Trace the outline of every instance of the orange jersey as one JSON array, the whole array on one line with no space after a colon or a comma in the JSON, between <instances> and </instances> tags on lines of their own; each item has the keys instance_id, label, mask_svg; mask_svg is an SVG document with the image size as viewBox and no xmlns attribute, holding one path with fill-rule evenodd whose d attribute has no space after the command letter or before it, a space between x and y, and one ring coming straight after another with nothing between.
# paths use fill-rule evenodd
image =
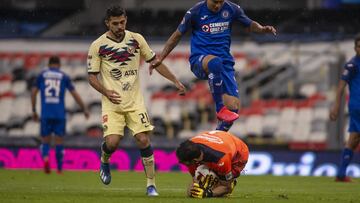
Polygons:
<instances>
[{"instance_id":1,"label":"orange jersey","mask_svg":"<svg viewBox=\"0 0 360 203\"><path fill-rule=\"evenodd\" d=\"M238 177L245 166L248 160L249 152L247 145L241 140L235 136L227 132L221 131L208 131L197 135L189 140L193 141L192 142L200 144L201 151L204 153L202 163L208 166L212 170L219 175L221 179L229 180ZM190 165L189 169L190 173L194 174L196 167Z\"/></svg>"}]
</instances>

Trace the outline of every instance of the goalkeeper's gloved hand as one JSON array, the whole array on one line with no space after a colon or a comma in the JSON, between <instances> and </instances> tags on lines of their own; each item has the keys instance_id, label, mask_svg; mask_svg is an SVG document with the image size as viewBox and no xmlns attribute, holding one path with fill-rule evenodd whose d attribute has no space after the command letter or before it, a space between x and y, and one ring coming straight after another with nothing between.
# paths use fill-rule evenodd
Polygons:
<instances>
[{"instance_id":1,"label":"goalkeeper's gloved hand","mask_svg":"<svg viewBox=\"0 0 360 203\"><path fill-rule=\"evenodd\" d=\"M212 197L213 195L212 191L209 189L204 189L197 183L193 183L192 187L190 191L190 193L191 197L195 198L199 198Z\"/></svg>"},{"instance_id":2,"label":"goalkeeper's gloved hand","mask_svg":"<svg viewBox=\"0 0 360 203\"><path fill-rule=\"evenodd\" d=\"M204 176L203 175L199 181L199 183L200 187L201 187L205 189L212 188L216 183L215 177L214 176L207 174L209 175Z\"/></svg>"}]
</instances>

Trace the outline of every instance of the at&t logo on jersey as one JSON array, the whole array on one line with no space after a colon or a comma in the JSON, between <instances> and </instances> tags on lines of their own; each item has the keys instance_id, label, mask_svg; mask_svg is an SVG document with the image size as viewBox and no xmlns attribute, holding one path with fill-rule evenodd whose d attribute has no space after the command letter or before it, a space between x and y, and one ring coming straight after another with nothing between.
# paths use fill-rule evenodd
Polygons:
<instances>
[{"instance_id":1,"label":"at&t logo on jersey","mask_svg":"<svg viewBox=\"0 0 360 203\"><path fill-rule=\"evenodd\" d=\"M115 68L110 71L110 75L111 75L113 79L118 80L119 80L123 77L137 76L138 72L137 70L131 70L121 71L120 69L116 68Z\"/></svg>"},{"instance_id":2,"label":"at&t logo on jersey","mask_svg":"<svg viewBox=\"0 0 360 203\"><path fill-rule=\"evenodd\" d=\"M229 29L229 24L231 24L227 21L225 22L221 22L206 24L202 25L202 29L203 31L208 33L213 34L221 33Z\"/></svg>"}]
</instances>

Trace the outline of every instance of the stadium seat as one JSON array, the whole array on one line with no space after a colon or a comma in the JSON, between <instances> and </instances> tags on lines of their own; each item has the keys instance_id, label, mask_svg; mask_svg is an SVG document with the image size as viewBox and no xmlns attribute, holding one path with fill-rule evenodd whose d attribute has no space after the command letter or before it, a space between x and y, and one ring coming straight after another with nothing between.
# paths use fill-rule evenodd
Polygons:
<instances>
[{"instance_id":1,"label":"stadium seat","mask_svg":"<svg viewBox=\"0 0 360 203\"><path fill-rule=\"evenodd\" d=\"M0 80L0 94L2 94L6 92L11 91L11 81L9 80Z\"/></svg>"},{"instance_id":2,"label":"stadium seat","mask_svg":"<svg viewBox=\"0 0 360 203\"><path fill-rule=\"evenodd\" d=\"M194 131L190 130L181 130L178 134L177 138L180 139L188 139L194 136L195 135Z\"/></svg>"},{"instance_id":3,"label":"stadium seat","mask_svg":"<svg viewBox=\"0 0 360 203\"><path fill-rule=\"evenodd\" d=\"M31 121L27 121L23 129L24 136L30 136L30 137L34 136L38 136L40 132L40 126L39 122Z\"/></svg>"},{"instance_id":4,"label":"stadium seat","mask_svg":"<svg viewBox=\"0 0 360 203\"><path fill-rule=\"evenodd\" d=\"M11 86L11 90L14 94L19 95L26 93L27 89L27 85L25 81L17 81L13 82Z\"/></svg>"},{"instance_id":5,"label":"stadium seat","mask_svg":"<svg viewBox=\"0 0 360 203\"><path fill-rule=\"evenodd\" d=\"M244 117L240 117L239 119L235 121L233 125L230 129L229 132L230 132L238 137L242 138L246 138L246 137L248 134L247 129L245 123L245 119Z\"/></svg>"},{"instance_id":6,"label":"stadium seat","mask_svg":"<svg viewBox=\"0 0 360 203\"><path fill-rule=\"evenodd\" d=\"M21 97L17 97L12 104L12 109L16 109L16 111L12 111L12 116L24 118L24 119L29 116L30 116L32 112L31 107L31 102L29 97L23 96L19 96Z\"/></svg>"},{"instance_id":7,"label":"stadium seat","mask_svg":"<svg viewBox=\"0 0 360 203\"><path fill-rule=\"evenodd\" d=\"M168 115L167 106L167 100L163 98L164 99L160 99L160 98L158 99L153 99L150 104L149 113L150 111L150 117L152 118L159 117L157 118L167 119L167 113Z\"/></svg>"},{"instance_id":8,"label":"stadium seat","mask_svg":"<svg viewBox=\"0 0 360 203\"><path fill-rule=\"evenodd\" d=\"M326 131L314 131L316 132L312 132L310 133L308 141L311 142L321 143L325 143L327 139L327 136Z\"/></svg>"},{"instance_id":9,"label":"stadium seat","mask_svg":"<svg viewBox=\"0 0 360 203\"><path fill-rule=\"evenodd\" d=\"M298 123L302 123L307 122L307 123L311 122L313 118L313 113L314 115L313 111L315 111L311 108L300 108L297 113L297 114L296 118Z\"/></svg>"},{"instance_id":10,"label":"stadium seat","mask_svg":"<svg viewBox=\"0 0 360 203\"><path fill-rule=\"evenodd\" d=\"M329 108L323 107L316 107L314 110L314 119L325 120L329 120Z\"/></svg>"},{"instance_id":11,"label":"stadium seat","mask_svg":"<svg viewBox=\"0 0 360 203\"><path fill-rule=\"evenodd\" d=\"M303 84L300 88L299 93L307 97L307 98L313 95L317 92L317 86L315 84L307 83L305 84Z\"/></svg>"},{"instance_id":12,"label":"stadium seat","mask_svg":"<svg viewBox=\"0 0 360 203\"><path fill-rule=\"evenodd\" d=\"M88 121L84 116L83 113L76 113L72 115L71 119L69 119L69 123L71 123L71 125L69 125L69 133L73 135L84 135L85 132L88 126L89 126Z\"/></svg>"},{"instance_id":13,"label":"stadium seat","mask_svg":"<svg viewBox=\"0 0 360 203\"><path fill-rule=\"evenodd\" d=\"M283 122L279 121L278 125L277 130L275 133L275 137L280 139L282 140L289 141L293 139L294 129L295 125L294 122Z\"/></svg>"},{"instance_id":14,"label":"stadium seat","mask_svg":"<svg viewBox=\"0 0 360 203\"><path fill-rule=\"evenodd\" d=\"M262 135L263 125L263 116L259 115L251 115L249 116L248 116L245 122L246 132L247 130L248 135L260 136Z\"/></svg>"},{"instance_id":15,"label":"stadium seat","mask_svg":"<svg viewBox=\"0 0 360 203\"><path fill-rule=\"evenodd\" d=\"M275 113L271 113L264 116L263 121L263 129L262 134L265 135L275 135L276 130L277 131L279 120L279 115Z\"/></svg>"},{"instance_id":16,"label":"stadium seat","mask_svg":"<svg viewBox=\"0 0 360 203\"><path fill-rule=\"evenodd\" d=\"M180 122L181 120L181 108L179 104L180 102L171 101L169 105L168 110L167 120L171 121L172 122Z\"/></svg>"},{"instance_id":17,"label":"stadium seat","mask_svg":"<svg viewBox=\"0 0 360 203\"><path fill-rule=\"evenodd\" d=\"M293 135L291 140L295 142L307 142L309 139L311 129L311 125L309 123L305 122L299 122L295 125L294 130L292 135Z\"/></svg>"},{"instance_id":18,"label":"stadium seat","mask_svg":"<svg viewBox=\"0 0 360 203\"><path fill-rule=\"evenodd\" d=\"M11 137L22 137L24 136L24 132L22 128L12 128L8 130L8 136Z\"/></svg>"}]
</instances>

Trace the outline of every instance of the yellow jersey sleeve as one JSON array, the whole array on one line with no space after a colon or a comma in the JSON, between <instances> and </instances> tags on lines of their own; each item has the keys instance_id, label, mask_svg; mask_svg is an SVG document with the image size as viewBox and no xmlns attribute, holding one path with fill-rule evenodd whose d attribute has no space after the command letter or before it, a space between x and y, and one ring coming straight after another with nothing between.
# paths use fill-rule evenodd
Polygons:
<instances>
[{"instance_id":1,"label":"yellow jersey sleeve","mask_svg":"<svg viewBox=\"0 0 360 203\"><path fill-rule=\"evenodd\" d=\"M141 57L147 62L149 62L155 58L155 54L151 49L146 41L142 35L138 33L136 33L136 35L134 37L139 43Z\"/></svg>"},{"instance_id":2,"label":"yellow jersey sleeve","mask_svg":"<svg viewBox=\"0 0 360 203\"><path fill-rule=\"evenodd\" d=\"M87 58L87 68L89 73L95 73L100 72L101 60L101 59L98 52L99 48L98 43L93 42L90 47L89 50Z\"/></svg>"}]
</instances>

